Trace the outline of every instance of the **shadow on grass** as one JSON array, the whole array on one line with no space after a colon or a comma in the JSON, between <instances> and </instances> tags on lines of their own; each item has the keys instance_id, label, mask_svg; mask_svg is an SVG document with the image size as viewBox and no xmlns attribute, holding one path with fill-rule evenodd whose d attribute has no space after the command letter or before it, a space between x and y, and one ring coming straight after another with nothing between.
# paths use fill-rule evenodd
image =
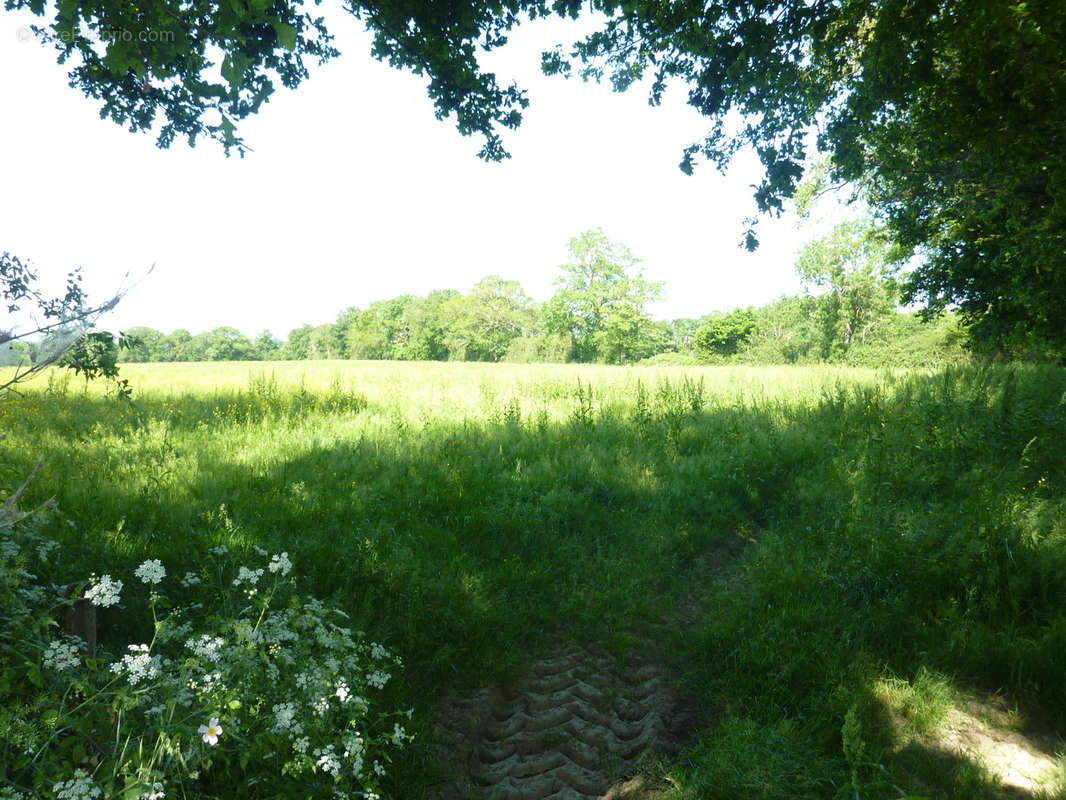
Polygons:
<instances>
[{"instance_id":1,"label":"shadow on grass","mask_svg":"<svg viewBox=\"0 0 1066 800\"><path fill-rule=\"evenodd\" d=\"M1064 373L1059 369L965 369L830 390L819 400L714 407L684 396L598 408L578 396L568 421L501 409L496 421L407 420L355 397L225 395L151 400L124 411L108 401L33 395L0 409L8 440L0 478L8 485L40 454L49 462L36 491L54 492L76 526L64 534L73 568L128 573L142 557L162 557L177 570L219 541L247 554L253 545L290 552L312 593L339 601L367 631L406 655L414 694L424 701L452 686L474 686L511 677L546 636L561 634L618 642L698 595L704 612L688 629L659 638L685 680L686 696L721 720L747 720L753 738L796 737L839 782L842 721L868 685L886 675L912 680L922 668L948 675L962 691L1005 691L1027 715L1041 711L1051 731L1066 731L1066 562ZM753 539L733 580L706 585L699 557L739 524Z\"/></svg>"}]
</instances>

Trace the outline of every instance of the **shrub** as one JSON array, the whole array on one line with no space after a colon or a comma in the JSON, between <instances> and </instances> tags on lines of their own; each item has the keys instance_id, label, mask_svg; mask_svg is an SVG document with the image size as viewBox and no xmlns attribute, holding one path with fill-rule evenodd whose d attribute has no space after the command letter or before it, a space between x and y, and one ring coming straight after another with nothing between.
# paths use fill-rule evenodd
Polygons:
<instances>
[{"instance_id":1,"label":"shrub","mask_svg":"<svg viewBox=\"0 0 1066 800\"><path fill-rule=\"evenodd\" d=\"M239 566L223 548L213 548L198 567L176 580L158 559L145 560L132 576L99 575L67 588L40 580L55 546L42 534L43 512L27 517L12 512L0 517L0 760L0 797L51 797L78 800L100 797L154 800L165 797L378 797L390 764L390 754L406 742L405 715L381 710L383 690L401 664L400 659L344 626L344 613L298 594L288 554L258 550L259 562ZM93 631L62 632L57 621L60 612L71 608L94 615L96 608L121 608L124 593L147 591L151 617L143 637L114 653L93 653Z\"/></svg>"}]
</instances>

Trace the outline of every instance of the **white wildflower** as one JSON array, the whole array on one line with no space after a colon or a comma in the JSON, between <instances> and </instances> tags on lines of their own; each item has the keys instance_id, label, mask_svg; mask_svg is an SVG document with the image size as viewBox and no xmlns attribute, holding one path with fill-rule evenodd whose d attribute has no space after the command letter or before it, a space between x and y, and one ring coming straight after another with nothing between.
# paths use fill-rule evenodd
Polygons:
<instances>
[{"instance_id":1,"label":"white wildflower","mask_svg":"<svg viewBox=\"0 0 1066 800\"><path fill-rule=\"evenodd\" d=\"M242 565L239 569L237 578L233 579L233 586L238 587L244 582L252 586L256 585L265 571L261 568L256 570L252 570Z\"/></svg>"},{"instance_id":2,"label":"white wildflower","mask_svg":"<svg viewBox=\"0 0 1066 800\"><path fill-rule=\"evenodd\" d=\"M5 538L0 541L0 557L10 560L14 558L19 553L19 546L13 539Z\"/></svg>"},{"instance_id":3,"label":"white wildflower","mask_svg":"<svg viewBox=\"0 0 1066 800\"><path fill-rule=\"evenodd\" d=\"M143 793L138 796L137 800L164 800L165 794L163 784L157 782L152 785L151 791Z\"/></svg>"},{"instance_id":4,"label":"white wildflower","mask_svg":"<svg viewBox=\"0 0 1066 800\"><path fill-rule=\"evenodd\" d=\"M268 556L268 551L256 545L253 545L253 549L259 556L264 557Z\"/></svg>"},{"instance_id":5,"label":"white wildflower","mask_svg":"<svg viewBox=\"0 0 1066 800\"><path fill-rule=\"evenodd\" d=\"M273 705L273 711L275 718L274 730L279 733L283 733L288 731L294 727L294 722L296 714L296 707L294 703L290 702Z\"/></svg>"},{"instance_id":6,"label":"white wildflower","mask_svg":"<svg viewBox=\"0 0 1066 800\"><path fill-rule=\"evenodd\" d=\"M54 784L52 791L56 793L56 800L89 800L101 796L101 789L93 783L92 779L83 769L76 770L72 779Z\"/></svg>"},{"instance_id":7,"label":"white wildflower","mask_svg":"<svg viewBox=\"0 0 1066 800\"><path fill-rule=\"evenodd\" d=\"M84 597L94 605L100 607L108 607L116 605L120 600L120 594L124 584L121 580L113 580L109 574L105 574L98 579L91 577L91 585L85 592Z\"/></svg>"},{"instance_id":8,"label":"white wildflower","mask_svg":"<svg viewBox=\"0 0 1066 800\"><path fill-rule=\"evenodd\" d=\"M85 642L76 636L68 636L67 641L53 640L46 649L43 655L44 666L59 671L78 666L80 662L79 651L86 647Z\"/></svg>"},{"instance_id":9,"label":"white wildflower","mask_svg":"<svg viewBox=\"0 0 1066 800\"><path fill-rule=\"evenodd\" d=\"M383 689L391 676L389 673L379 670L377 670L367 675L367 683L376 688Z\"/></svg>"},{"instance_id":10,"label":"white wildflower","mask_svg":"<svg viewBox=\"0 0 1066 800\"><path fill-rule=\"evenodd\" d=\"M397 723L398 724L394 724L394 730L392 736L393 745L402 746L406 738L406 733L405 728Z\"/></svg>"},{"instance_id":11,"label":"white wildflower","mask_svg":"<svg viewBox=\"0 0 1066 800\"><path fill-rule=\"evenodd\" d=\"M373 769L376 775L380 776L384 775L386 771L385 768L379 761L375 760L373 763Z\"/></svg>"},{"instance_id":12,"label":"white wildflower","mask_svg":"<svg viewBox=\"0 0 1066 800\"><path fill-rule=\"evenodd\" d=\"M190 621L177 622L171 619L162 620L157 629L157 641L163 644L184 640L193 630L193 625Z\"/></svg>"},{"instance_id":13,"label":"white wildflower","mask_svg":"<svg viewBox=\"0 0 1066 800\"><path fill-rule=\"evenodd\" d=\"M213 663L217 663L221 658L222 655L221 650L225 643L221 637L212 637L206 634L204 634L197 638L190 638L185 643L186 648L192 650L196 655Z\"/></svg>"},{"instance_id":14,"label":"white wildflower","mask_svg":"<svg viewBox=\"0 0 1066 800\"><path fill-rule=\"evenodd\" d=\"M350 694L349 688L346 682L342 680L338 685L335 692L336 696L342 704L346 703L349 698Z\"/></svg>"},{"instance_id":15,"label":"white wildflower","mask_svg":"<svg viewBox=\"0 0 1066 800\"><path fill-rule=\"evenodd\" d=\"M361 758L365 750L365 744L360 734L356 733L347 737L344 742L345 749L344 754L344 758Z\"/></svg>"},{"instance_id":16,"label":"white wildflower","mask_svg":"<svg viewBox=\"0 0 1066 800\"><path fill-rule=\"evenodd\" d=\"M330 745L323 749L317 749L313 751L313 755L318 757L316 762L318 767L325 773L335 776L339 774L341 764L334 752L334 745Z\"/></svg>"},{"instance_id":17,"label":"white wildflower","mask_svg":"<svg viewBox=\"0 0 1066 800\"><path fill-rule=\"evenodd\" d=\"M208 724L199 726L198 731L202 736L203 742L213 746L217 744L219 737L223 732L223 727L219 724L219 720L216 716L209 720Z\"/></svg>"},{"instance_id":18,"label":"white wildflower","mask_svg":"<svg viewBox=\"0 0 1066 800\"><path fill-rule=\"evenodd\" d=\"M267 569L272 573L276 573L280 572L282 576L287 575L293 566L286 551L281 553L273 555Z\"/></svg>"},{"instance_id":19,"label":"white wildflower","mask_svg":"<svg viewBox=\"0 0 1066 800\"><path fill-rule=\"evenodd\" d=\"M370 646L372 658L376 660L385 660L389 658L389 653L387 649L381 645L373 641Z\"/></svg>"},{"instance_id":20,"label":"white wildflower","mask_svg":"<svg viewBox=\"0 0 1066 800\"><path fill-rule=\"evenodd\" d=\"M149 584L159 584L166 575L166 571L159 559L150 559L145 561L135 570L134 575L144 583Z\"/></svg>"},{"instance_id":21,"label":"white wildflower","mask_svg":"<svg viewBox=\"0 0 1066 800\"><path fill-rule=\"evenodd\" d=\"M293 747L294 751L301 754L305 753L309 745L310 741L308 737L304 736L293 740Z\"/></svg>"},{"instance_id":22,"label":"white wildflower","mask_svg":"<svg viewBox=\"0 0 1066 800\"><path fill-rule=\"evenodd\" d=\"M220 556L224 556L229 552L229 548L224 544L222 544L208 549L208 552L213 555Z\"/></svg>"},{"instance_id":23,"label":"white wildflower","mask_svg":"<svg viewBox=\"0 0 1066 800\"><path fill-rule=\"evenodd\" d=\"M329 706L329 701L327 697L323 696L316 700L313 705L313 709L318 716L323 716L328 712Z\"/></svg>"},{"instance_id":24,"label":"white wildflower","mask_svg":"<svg viewBox=\"0 0 1066 800\"><path fill-rule=\"evenodd\" d=\"M129 654L123 656L122 660L111 665L111 671L118 675L126 674L128 682L132 686L137 684L143 680L150 680L161 674L161 659L157 656L149 656L149 645L128 645Z\"/></svg>"},{"instance_id":25,"label":"white wildflower","mask_svg":"<svg viewBox=\"0 0 1066 800\"><path fill-rule=\"evenodd\" d=\"M185 573L184 577L181 580L182 585L187 588L201 584L201 577L195 573L190 571Z\"/></svg>"}]
</instances>

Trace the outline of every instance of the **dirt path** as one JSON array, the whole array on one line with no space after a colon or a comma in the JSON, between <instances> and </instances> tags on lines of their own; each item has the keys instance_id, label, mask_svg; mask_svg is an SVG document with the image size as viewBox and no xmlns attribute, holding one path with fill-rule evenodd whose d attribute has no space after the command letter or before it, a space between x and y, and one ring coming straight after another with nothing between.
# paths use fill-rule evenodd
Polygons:
<instances>
[{"instance_id":1,"label":"dirt path","mask_svg":"<svg viewBox=\"0 0 1066 800\"><path fill-rule=\"evenodd\" d=\"M483 690L449 700L441 720L442 736L462 754L465 768L450 796L489 798L499 800L588 800L605 796L619 779L632 773L642 759L673 749L675 704L655 664L645 661L622 663L607 652L572 645L555 650L533 664L525 677L509 692ZM628 795L619 788L613 793L617 798Z\"/></svg>"},{"instance_id":2,"label":"dirt path","mask_svg":"<svg viewBox=\"0 0 1066 800\"><path fill-rule=\"evenodd\" d=\"M637 646L623 660L596 646L568 644L556 647L531 664L525 675L510 690L482 689L450 697L443 703L437 732L459 774L443 796L449 800L472 798L479 800L635 800L654 796L639 778L627 781L646 762L675 754L692 726L691 714L680 707L652 654L661 652L664 636ZM729 580L733 563L747 539L739 534L728 537L705 554L697 568L706 582ZM698 613L699 600L690 598L675 610L674 618L662 622L662 631L684 623Z\"/></svg>"}]
</instances>

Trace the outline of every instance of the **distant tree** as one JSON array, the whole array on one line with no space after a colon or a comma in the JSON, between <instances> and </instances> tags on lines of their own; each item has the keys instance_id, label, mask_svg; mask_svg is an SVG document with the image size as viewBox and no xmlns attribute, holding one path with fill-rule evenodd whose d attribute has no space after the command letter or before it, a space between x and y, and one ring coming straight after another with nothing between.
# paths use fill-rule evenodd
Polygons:
<instances>
[{"instance_id":1,"label":"distant tree","mask_svg":"<svg viewBox=\"0 0 1066 800\"><path fill-rule=\"evenodd\" d=\"M310 335L310 358L319 360L340 358L340 346L334 335L334 326L328 322L314 328Z\"/></svg>"},{"instance_id":2,"label":"distant tree","mask_svg":"<svg viewBox=\"0 0 1066 800\"><path fill-rule=\"evenodd\" d=\"M409 333L407 347L407 358L423 360L447 360L447 346L445 342L447 323L446 310L450 301L459 296L459 292L453 289L431 291L425 298L408 306L405 313Z\"/></svg>"},{"instance_id":3,"label":"distant tree","mask_svg":"<svg viewBox=\"0 0 1066 800\"><path fill-rule=\"evenodd\" d=\"M661 326L666 337L670 348L679 352L691 351L693 347L693 340L702 320L690 318L680 318L663 322Z\"/></svg>"},{"instance_id":4,"label":"distant tree","mask_svg":"<svg viewBox=\"0 0 1066 800\"><path fill-rule=\"evenodd\" d=\"M445 344L446 328L448 321L448 304L453 299L459 297L459 293L453 289L437 289L421 298L410 298L404 305L399 318L390 325L385 325L385 336L391 330L390 357L405 361L444 361L448 356L448 348Z\"/></svg>"},{"instance_id":5,"label":"distant tree","mask_svg":"<svg viewBox=\"0 0 1066 800\"><path fill-rule=\"evenodd\" d=\"M639 261L624 245L612 241L600 230L592 230L572 239L569 244L572 261L560 266L564 273L556 282L557 291L544 310L548 332L565 333L571 336L576 359L580 361L600 361L619 363L636 358L647 349L653 326L645 306L661 297L662 283L644 281L637 266Z\"/></svg>"},{"instance_id":6,"label":"distant tree","mask_svg":"<svg viewBox=\"0 0 1066 800\"><path fill-rule=\"evenodd\" d=\"M855 339L862 341L869 331L893 311L897 304L900 292L895 276L899 268L899 255L883 230L878 228L868 218L840 223L829 233L807 244L802 248L796 264L797 271L806 285L824 290L816 299L823 335L823 356L828 357L834 349L847 349Z\"/></svg>"},{"instance_id":7,"label":"distant tree","mask_svg":"<svg viewBox=\"0 0 1066 800\"><path fill-rule=\"evenodd\" d=\"M222 326L194 337L194 341L202 350L197 360L220 361L230 361L255 360L255 346L247 337L235 328L228 326Z\"/></svg>"},{"instance_id":8,"label":"distant tree","mask_svg":"<svg viewBox=\"0 0 1066 800\"><path fill-rule=\"evenodd\" d=\"M309 325L304 325L291 331L285 344L282 349L282 357L289 360L304 360L310 358L311 349L310 344L310 339L313 328Z\"/></svg>"},{"instance_id":9,"label":"distant tree","mask_svg":"<svg viewBox=\"0 0 1066 800\"><path fill-rule=\"evenodd\" d=\"M539 332L512 339L503 360L518 363L564 363L570 360L572 344L570 337L564 334Z\"/></svg>"},{"instance_id":10,"label":"distant tree","mask_svg":"<svg viewBox=\"0 0 1066 800\"><path fill-rule=\"evenodd\" d=\"M274 360L281 357L282 342L273 336L270 330L264 330L253 339L255 358L258 360Z\"/></svg>"},{"instance_id":11,"label":"distant tree","mask_svg":"<svg viewBox=\"0 0 1066 800\"><path fill-rule=\"evenodd\" d=\"M187 329L179 328L159 340L157 347L158 356L153 360L183 362L197 360L194 350L193 336Z\"/></svg>"},{"instance_id":12,"label":"distant tree","mask_svg":"<svg viewBox=\"0 0 1066 800\"><path fill-rule=\"evenodd\" d=\"M693 342L694 351L702 358L708 358L716 356L729 356L737 353L741 346L748 341L756 329L755 317L751 309L732 311L731 313L709 319L700 326L694 335Z\"/></svg>"},{"instance_id":13,"label":"distant tree","mask_svg":"<svg viewBox=\"0 0 1066 800\"><path fill-rule=\"evenodd\" d=\"M361 312L355 307L348 307L341 311L332 327L332 335L333 341L328 350L336 354L334 357L342 359L350 358L349 336L352 323L356 320Z\"/></svg>"},{"instance_id":14,"label":"distant tree","mask_svg":"<svg viewBox=\"0 0 1066 800\"><path fill-rule=\"evenodd\" d=\"M480 280L467 295L452 298L443 309L447 324L445 340L451 358L459 360L497 361L504 357L512 340L531 331L534 323L534 304L517 281L503 279L493 275Z\"/></svg>"},{"instance_id":15,"label":"distant tree","mask_svg":"<svg viewBox=\"0 0 1066 800\"><path fill-rule=\"evenodd\" d=\"M410 336L410 330L404 318L407 307L416 299L409 294L390 299L375 302L353 319L349 331L349 356L354 359L393 359L407 347Z\"/></svg>"},{"instance_id":16,"label":"distant tree","mask_svg":"<svg viewBox=\"0 0 1066 800\"><path fill-rule=\"evenodd\" d=\"M749 359L754 363L799 363L812 360L820 355L822 347L822 334L817 319L816 298L784 296L773 302L754 311L756 326L749 341L742 350L743 358Z\"/></svg>"},{"instance_id":17,"label":"distant tree","mask_svg":"<svg viewBox=\"0 0 1066 800\"><path fill-rule=\"evenodd\" d=\"M143 326L138 326L127 329L124 334L127 338L127 346L119 351L119 361L140 363L165 360L159 357L160 345L165 336L162 332L152 328Z\"/></svg>"}]
</instances>

